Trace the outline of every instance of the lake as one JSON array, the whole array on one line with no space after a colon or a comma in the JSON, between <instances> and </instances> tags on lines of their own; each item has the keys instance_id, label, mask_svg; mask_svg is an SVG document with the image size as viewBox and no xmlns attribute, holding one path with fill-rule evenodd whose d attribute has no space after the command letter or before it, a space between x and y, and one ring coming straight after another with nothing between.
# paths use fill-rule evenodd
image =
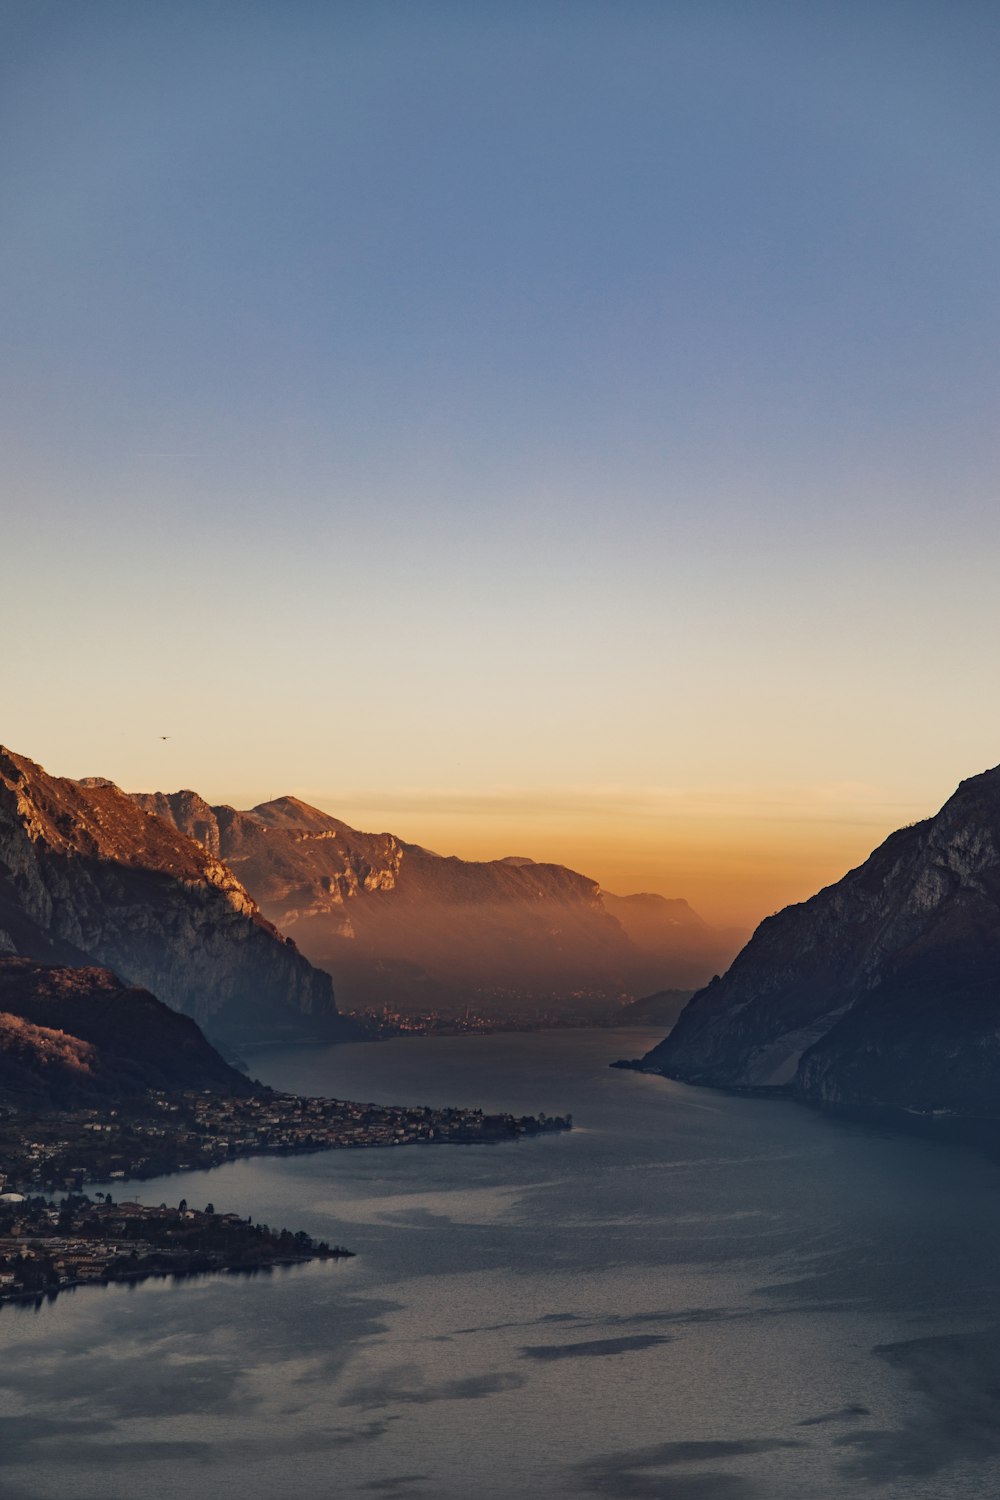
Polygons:
<instances>
[{"instance_id":1,"label":"lake","mask_svg":"<svg viewBox=\"0 0 1000 1500\"><path fill-rule=\"evenodd\" d=\"M425 1039L257 1054L253 1071L280 1088L384 1102L574 1114L574 1132L495 1146L417 1146L254 1160L112 1189L116 1198L207 1204L348 1244L358 1258L259 1275L77 1290L41 1307L0 1310L0 1495L5 1500L314 1500L370 1496L503 1500L532 1496L629 1497L633 1500L802 1500L805 1496L940 1500L996 1493L1000 1479L1000 1168L984 1156L829 1118L786 1101L731 1097L607 1067L612 1058L638 1055L661 1035L630 1030Z\"/></svg>"}]
</instances>

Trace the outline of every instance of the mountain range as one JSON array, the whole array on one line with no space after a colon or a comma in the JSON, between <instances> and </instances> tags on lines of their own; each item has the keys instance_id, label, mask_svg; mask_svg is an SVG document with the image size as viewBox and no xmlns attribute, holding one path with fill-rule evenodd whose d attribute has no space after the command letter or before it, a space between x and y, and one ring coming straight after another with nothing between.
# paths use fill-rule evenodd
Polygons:
<instances>
[{"instance_id":1,"label":"mountain range","mask_svg":"<svg viewBox=\"0 0 1000 1500\"><path fill-rule=\"evenodd\" d=\"M858 868L818 894L765 920L722 978L715 979L692 998L670 1035L643 1059L643 1067L687 1082L737 1088L781 1088L799 1098L836 1107L1000 1117L1000 767L964 781L936 816L896 831Z\"/></svg>"},{"instance_id":2,"label":"mountain range","mask_svg":"<svg viewBox=\"0 0 1000 1500\"><path fill-rule=\"evenodd\" d=\"M334 1003L333 975L343 1009L456 1015L471 1010L490 1024L600 1016L640 994L672 988L690 989L726 963L739 944L735 934L708 926L681 900L646 894L617 898L573 870L520 857L481 862L442 857L388 833L367 834L290 796L245 811L210 805L194 792L127 794L105 778L60 779L14 751L0 748L0 950L50 964L105 967L197 1021L213 1039L237 1045L269 1040L348 1039L359 1031Z\"/></svg>"},{"instance_id":3,"label":"mountain range","mask_svg":"<svg viewBox=\"0 0 1000 1500\"><path fill-rule=\"evenodd\" d=\"M0 950L44 962L109 968L127 984L149 990L168 1005L197 1020L212 1037L241 1041L271 1038L338 1037L348 1030L337 1012L330 975L316 968L262 915L256 903L223 862L168 823L148 813L112 783L101 779L78 781L54 777L26 758L0 747Z\"/></svg>"},{"instance_id":4,"label":"mountain range","mask_svg":"<svg viewBox=\"0 0 1000 1500\"><path fill-rule=\"evenodd\" d=\"M685 976L723 966L734 936L709 927L682 901L650 895L616 897L576 871L519 857L478 863L443 857L388 833L368 834L289 796L244 811L210 805L193 792L128 794L102 778L55 778L24 756L0 748L0 1092L42 1099L93 1097L119 1073L123 1087L241 1087L192 1021L223 1041L350 1039L360 1028L335 1005L331 972L349 1007L476 1012L502 1020L606 1015L669 1022L684 1002ZM895 832L859 867L816 895L765 920L725 973L694 993L668 1036L643 1059L642 1067L696 1084L780 1091L830 1107L1000 1117L1000 778L1000 767L964 782L936 816Z\"/></svg>"},{"instance_id":5,"label":"mountain range","mask_svg":"<svg viewBox=\"0 0 1000 1500\"><path fill-rule=\"evenodd\" d=\"M684 901L647 893L622 897L603 891L596 882L563 866L517 857L477 862L439 855L388 833L365 833L291 796L243 810L210 805L193 792L133 794L137 805L196 841L233 871L266 915L311 961L334 976L340 1006L353 1010L388 1006L398 1011L452 1013L472 1009L506 1019L543 1010L606 1011L608 1004L671 986L690 989L727 964L739 945L740 934L708 926Z\"/></svg>"}]
</instances>

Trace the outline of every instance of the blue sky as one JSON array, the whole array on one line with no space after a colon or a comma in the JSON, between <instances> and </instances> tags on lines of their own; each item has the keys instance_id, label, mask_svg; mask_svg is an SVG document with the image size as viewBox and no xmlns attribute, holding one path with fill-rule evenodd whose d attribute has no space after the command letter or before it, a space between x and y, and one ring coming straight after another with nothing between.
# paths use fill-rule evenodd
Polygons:
<instances>
[{"instance_id":1,"label":"blue sky","mask_svg":"<svg viewBox=\"0 0 1000 1500\"><path fill-rule=\"evenodd\" d=\"M0 284L5 602L21 644L0 666L7 741L68 775L99 771L132 786L189 784L236 803L292 788L342 813L470 854L526 852L590 863L598 877L666 888L690 877L703 902L747 914L832 876L897 822L934 808L960 777L999 761L995 657L1000 274L997 74L1000 11L983 4L623 4L57 3L0 3ZM800 842L768 811L791 807Z\"/></svg>"}]
</instances>

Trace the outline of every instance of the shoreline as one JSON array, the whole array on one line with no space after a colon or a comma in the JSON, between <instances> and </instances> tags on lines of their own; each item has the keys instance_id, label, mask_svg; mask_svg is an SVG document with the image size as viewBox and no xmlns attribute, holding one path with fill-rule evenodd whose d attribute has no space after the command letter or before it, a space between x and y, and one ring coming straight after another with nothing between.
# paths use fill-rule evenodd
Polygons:
<instances>
[{"instance_id":1,"label":"shoreline","mask_svg":"<svg viewBox=\"0 0 1000 1500\"><path fill-rule=\"evenodd\" d=\"M356 1258L356 1252L341 1249L327 1254L313 1254L278 1259L255 1266L224 1266L186 1270L164 1270L135 1272L111 1276L75 1279L46 1290L11 1293L0 1291L0 1307L28 1305L40 1306L46 1302L54 1303L62 1293L84 1289L105 1289L114 1285L140 1285L148 1281L176 1281L191 1280L201 1277L224 1275L253 1277L279 1268L286 1269L292 1267L345 1258Z\"/></svg>"},{"instance_id":2,"label":"shoreline","mask_svg":"<svg viewBox=\"0 0 1000 1500\"><path fill-rule=\"evenodd\" d=\"M469 1108L383 1105L266 1090L246 1095L154 1091L114 1107L10 1114L0 1124L0 1191L75 1191L91 1183L120 1179L142 1180L189 1170L203 1170L250 1156L297 1154L324 1150L381 1148L415 1144L495 1144L572 1129L571 1116L488 1114Z\"/></svg>"},{"instance_id":3,"label":"shoreline","mask_svg":"<svg viewBox=\"0 0 1000 1500\"><path fill-rule=\"evenodd\" d=\"M232 1213L217 1214L211 1204L202 1211L189 1209L185 1198L174 1208L141 1204L130 1199L117 1205L108 1193L71 1194L58 1203L43 1195L0 1200L0 1305L55 1301L61 1292L89 1286L136 1285L151 1279L186 1279L193 1276L223 1274L252 1276L282 1266L354 1257L355 1251L314 1238L304 1231L275 1230Z\"/></svg>"},{"instance_id":4,"label":"shoreline","mask_svg":"<svg viewBox=\"0 0 1000 1500\"><path fill-rule=\"evenodd\" d=\"M135 1182L214 1168L257 1156L286 1156L413 1145L495 1145L572 1130L572 1116L484 1114L481 1110L377 1105L267 1091L256 1094L167 1093L157 1090L114 1107L20 1115L8 1110L0 1128L0 1303L41 1303L77 1286L137 1283L152 1278L262 1271L275 1266L354 1256L348 1248L315 1242L303 1231L274 1231L232 1213L190 1210L183 1197L176 1210L129 1201L117 1206L107 1190L89 1197L82 1188L100 1183Z\"/></svg>"},{"instance_id":5,"label":"shoreline","mask_svg":"<svg viewBox=\"0 0 1000 1500\"><path fill-rule=\"evenodd\" d=\"M611 1068L630 1071L722 1095L770 1101L784 1101L841 1121L939 1145L972 1148L993 1159L1000 1159L1000 1116L964 1115L945 1109L928 1109L882 1102L866 1104L809 1098L795 1093L789 1085L726 1085L701 1083L643 1065L643 1058L621 1059L607 1064Z\"/></svg>"}]
</instances>

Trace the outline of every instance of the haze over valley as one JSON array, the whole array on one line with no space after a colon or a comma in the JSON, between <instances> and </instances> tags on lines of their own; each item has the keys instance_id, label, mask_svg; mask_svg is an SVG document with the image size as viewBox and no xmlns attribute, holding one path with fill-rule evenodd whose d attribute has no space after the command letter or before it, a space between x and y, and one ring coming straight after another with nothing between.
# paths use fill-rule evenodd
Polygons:
<instances>
[{"instance_id":1,"label":"haze over valley","mask_svg":"<svg viewBox=\"0 0 1000 1500\"><path fill-rule=\"evenodd\" d=\"M50 964L66 999L76 994L72 974L86 976L82 995L102 986L127 1016L145 985L229 1045L337 1041L427 1029L678 1022L641 1066L700 1084L780 1092L831 1106L996 1120L992 1044L1000 965L1000 768L965 781L937 816L896 832L864 864L813 898L766 919L729 968L725 961L735 936L708 928L682 898L612 895L577 873L516 856L484 864L446 858L387 834L367 835L290 797L245 811L210 806L192 792L126 794L104 778L55 778L21 755L0 749L0 946L12 956L7 974L37 988ZM45 1039L30 1029L45 1017L13 1006L4 1045L16 1073ZM93 1073L87 1052L65 1053L59 1066ZM686 1007L685 978L698 990ZM66 1046L90 1042L83 1032Z\"/></svg>"},{"instance_id":2,"label":"haze over valley","mask_svg":"<svg viewBox=\"0 0 1000 1500\"><path fill-rule=\"evenodd\" d=\"M282 798L244 812L209 806L193 792L133 795L138 804L205 845L237 874L266 916L315 963L335 977L341 1006L352 1010L386 1006L409 1013L474 1011L496 1020L576 1013L597 1017L610 1003L631 1000L660 989L694 987L727 966L744 935L708 926L683 899L650 894L617 897L577 872L517 855L483 863L447 858L388 834L364 834L294 798Z\"/></svg>"},{"instance_id":3,"label":"haze over valley","mask_svg":"<svg viewBox=\"0 0 1000 1500\"><path fill-rule=\"evenodd\" d=\"M85 960L113 965L129 982L148 985L221 1037L246 1040L295 1035L345 1035L328 975L336 979L340 1010L442 1019L465 1017L484 1025L605 1020L649 993L693 988L725 966L739 944L739 934L711 928L682 900L650 895L615 897L575 872L517 857L482 864L444 858L387 834L367 835L289 797L242 813L228 807L211 808L193 793L127 795L104 778L55 778L23 756L0 749L0 939L9 950L42 960Z\"/></svg>"}]
</instances>

